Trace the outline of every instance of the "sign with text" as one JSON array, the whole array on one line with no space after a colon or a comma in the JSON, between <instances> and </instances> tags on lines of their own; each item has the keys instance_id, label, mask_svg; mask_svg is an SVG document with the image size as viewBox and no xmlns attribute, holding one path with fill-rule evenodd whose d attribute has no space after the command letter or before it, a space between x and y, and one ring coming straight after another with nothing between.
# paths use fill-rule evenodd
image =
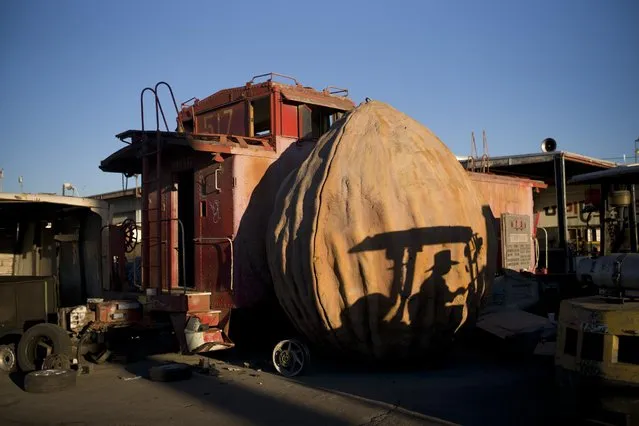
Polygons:
<instances>
[{"instance_id":1,"label":"sign with text","mask_svg":"<svg viewBox=\"0 0 639 426\"><path fill-rule=\"evenodd\" d=\"M532 253L532 241L531 220L530 216L524 215L510 214L506 213L501 215L501 220L502 262L504 268L517 271L531 269Z\"/></svg>"}]
</instances>

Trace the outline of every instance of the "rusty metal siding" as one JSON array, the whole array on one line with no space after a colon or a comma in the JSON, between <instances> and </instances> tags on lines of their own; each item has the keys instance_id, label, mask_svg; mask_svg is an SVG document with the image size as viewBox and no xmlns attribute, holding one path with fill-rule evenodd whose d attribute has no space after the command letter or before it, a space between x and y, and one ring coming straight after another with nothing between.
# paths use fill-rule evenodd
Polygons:
<instances>
[{"instance_id":1,"label":"rusty metal siding","mask_svg":"<svg viewBox=\"0 0 639 426\"><path fill-rule=\"evenodd\" d=\"M179 115L179 119L183 121L192 119L193 113L197 116L213 109L219 108L225 105L252 98L264 96L270 94L272 85L270 82L253 85L250 87L243 86L219 91L201 100L196 100L193 106L189 107L183 107Z\"/></svg>"},{"instance_id":2,"label":"rusty metal siding","mask_svg":"<svg viewBox=\"0 0 639 426\"><path fill-rule=\"evenodd\" d=\"M489 175L478 173L469 173L473 183L491 209L495 217L499 217L502 213L520 214L533 215L533 182L522 179L517 179L494 175Z\"/></svg>"},{"instance_id":3,"label":"rusty metal siding","mask_svg":"<svg viewBox=\"0 0 639 426\"><path fill-rule=\"evenodd\" d=\"M194 198L195 206L195 285L198 290L216 292L230 292L230 268L225 266L230 264L230 248L228 243L217 239L232 237L233 228L233 206L232 202L233 192L232 165L230 161L223 163L213 163L198 169L194 175L196 193Z\"/></svg>"},{"instance_id":4,"label":"rusty metal siding","mask_svg":"<svg viewBox=\"0 0 639 426\"><path fill-rule=\"evenodd\" d=\"M178 229L179 225L177 220L179 219L178 204L178 192L174 191L169 191L167 198L168 198L168 219L170 220L167 224L168 235L167 240L169 245L167 254L168 260L168 273L167 275L171 288L175 288L179 287L179 268L178 264L179 258L179 246L178 237L179 233Z\"/></svg>"},{"instance_id":5,"label":"rusty metal siding","mask_svg":"<svg viewBox=\"0 0 639 426\"><path fill-rule=\"evenodd\" d=\"M534 219L533 198L533 188L538 187L545 187L543 183L530 180L503 176L469 172L472 183L483 198L485 204L489 206L495 219L495 230L499 240L498 247L501 247L501 231L500 216L507 213L512 214L524 215L530 218L532 224ZM498 264L501 268L503 265L501 249L499 250L498 259ZM534 265L534 250L531 249L531 259L530 266Z\"/></svg>"},{"instance_id":6,"label":"rusty metal siding","mask_svg":"<svg viewBox=\"0 0 639 426\"><path fill-rule=\"evenodd\" d=\"M237 103L201 114L196 117L196 126L200 134L222 134L247 135L246 121L246 106L245 102L237 102Z\"/></svg>"},{"instance_id":7,"label":"rusty metal siding","mask_svg":"<svg viewBox=\"0 0 639 426\"><path fill-rule=\"evenodd\" d=\"M354 108L354 103L349 99L344 97L329 95L329 94L302 87L279 85L280 92L285 99L306 104L323 106L341 111L348 111Z\"/></svg>"}]
</instances>

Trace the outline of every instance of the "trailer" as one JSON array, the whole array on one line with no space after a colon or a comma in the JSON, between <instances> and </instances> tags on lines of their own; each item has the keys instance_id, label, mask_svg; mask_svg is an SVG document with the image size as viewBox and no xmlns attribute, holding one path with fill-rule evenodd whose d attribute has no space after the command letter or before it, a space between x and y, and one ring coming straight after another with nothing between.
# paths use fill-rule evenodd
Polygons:
<instances>
[{"instance_id":1,"label":"trailer","mask_svg":"<svg viewBox=\"0 0 639 426\"><path fill-rule=\"evenodd\" d=\"M75 359L80 336L84 333L92 314L92 323L101 323L94 313L103 311L105 306L102 297L102 283L108 281L110 272L109 260L104 254L109 232L109 211L107 203L91 199L44 194L22 194L0 193L0 370L13 371L19 366L23 371L69 365ZM112 316L101 320L121 325L131 320L127 310L121 317Z\"/></svg>"}]
</instances>

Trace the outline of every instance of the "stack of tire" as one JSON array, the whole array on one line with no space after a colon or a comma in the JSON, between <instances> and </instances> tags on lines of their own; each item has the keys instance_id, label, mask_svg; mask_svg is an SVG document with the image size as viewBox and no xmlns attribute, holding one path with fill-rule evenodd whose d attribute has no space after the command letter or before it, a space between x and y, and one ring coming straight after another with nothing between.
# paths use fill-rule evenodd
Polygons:
<instances>
[{"instance_id":1,"label":"stack of tire","mask_svg":"<svg viewBox=\"0 0 639 426\"><path fill-rule=\"evenodd\" d=\"M19 369L26 374L24 378L24 388L27 392L38 393L46 393L55 392L70 388L76 385L77 372L71 369L72 349L72 343L67 333L61 328L54 324L42 323L27 329L17 342L13 342L0 346L0 370L9 373L15 373ZM47 354L41 360L37 353L41 348Z\"/></svg>"}]
</instances>

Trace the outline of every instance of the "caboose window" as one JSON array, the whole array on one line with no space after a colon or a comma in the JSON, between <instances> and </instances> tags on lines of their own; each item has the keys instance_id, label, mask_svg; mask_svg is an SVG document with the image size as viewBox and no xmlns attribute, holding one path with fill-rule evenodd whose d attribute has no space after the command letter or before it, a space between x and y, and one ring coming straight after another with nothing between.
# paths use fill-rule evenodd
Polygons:
<instances>
[{"instance_id":1,"label":"caboose window","mask_svg":"<svg viewBox=\"0 0 639 426\"><path fill-rule=\"evenodd\" d=\"M251 102L251 136L266 136L271 134L270 124L271 126L270 105L270 97L266 96L255 100Z\"/></svg>"},{"instance_id":2,"label":"caboose window","mask_svg":"<svg viewBox=\"0 0 639 426\"><path fill-rule=\"evenodd\" d=\"M309 106L304 104L299 106L299 135L300 139L317 139L327 132L332 125L336 120L339 114L330 109L318 106Z\"/></svg>"}]
</instances>

